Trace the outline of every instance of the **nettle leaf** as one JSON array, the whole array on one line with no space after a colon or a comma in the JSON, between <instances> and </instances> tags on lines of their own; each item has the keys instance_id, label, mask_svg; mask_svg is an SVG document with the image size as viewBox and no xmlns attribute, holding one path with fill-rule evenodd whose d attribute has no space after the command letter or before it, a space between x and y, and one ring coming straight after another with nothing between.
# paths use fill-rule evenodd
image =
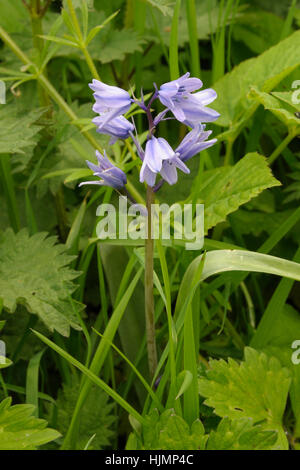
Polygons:
<instances>
[{"instance_id":1,"label":"nettle leaf","mask_svg":"<svg viewBox=\"0 0 300 470\"><path fill-rule=\"evenodd\" d=\"M161 11L164 15L167 15L172 16L173 12L173 8L174 6L175 0L173 2L169 0L143 0L145 1L152 6L156 8Z\"/></svg>"},{"instance_id":2,"label":"nettle leaf","mask_svg":"<svg viewBox=\"0 0 300 470\"><path fill-rule=\"evenodd\" d=\"M90 43L89 48L92 57L96 60L98 60L102 63L109 63L115 60L124 60L126 54L130 54L137 51L142 51L142 46L145 42L143 38L136 32L128 29L120 30L114 30L110 29L107 34L106 32L100 33L94 41Z\"/></svg>"},{"instance_id":3,"label":"nettle leaf","mask_svg":"<svg viewBox=\"0 0 300 470\"><path fill-rule=\"evenodd\" d=\"M282 418L285 408L291 380L290 371L282 366L276 358L267 356L247 346L245 350L245 360L239 363L230 358L227 363L223 360L211 360L207 376L199 378L199 394L207 398L204 403L208 406L213 407L217 415L234 419L242 417L252 418L254 423L260 423L264 429L278 431L278 437L275 448L288 449L288 443L282 425Z\"/></svg>"},{"instance_id":4,"label":"nettle leaf","mask_svg":"<svg viewBox=\"0 0 300 470\"><path fill-rule=\"evenodd\" d=\"M157 410L153 410L146 418L146 422L143 427L143 448L149 450L199 450L204 449L207 438L204 434L204 428L200 420L196 420L190 427L181 416L176 415L174 410L167 410L160 415Z\"/></svg>"},{"instance_id":5,"label":"nettle leaf","mask_svg":"<svg viewBox=\"0 0 300 470\"><path fill-rule=\"evenodd\" d=\"M12 313L16 310L17 303L25 305L28 311L37 315L51 331L56 330L64 336L69 336L70 326L80 330L76 313L76 309L82 309L82 304L70 300L70 296L75 289L75 284L71 281L80 274L70 269L68 265L74 257L67 255L65 246L56 244L56 237L47 237L47 233L38 233L30 237L25 228L16 234L9 228L0 236L0 296L3 300L3 305L5 309Z\"/></svg>"},{"instance_id":6,"label":"nettle leaf","mask_svg":"<svg viewBox=\"0 0 300 470\"><path fill-rule=\"evenodd\" d=\"M37 135L42 126L36 125L36 122L45 111L45 109L41 108L33 110L24 114L20 114L16 106L11 105L0 108L0 119L1 123L0 130L0 153L19 153L24 154L28 148L36 145L37 141Z\"/></svg>"},{"instance_id":7,"label":"nettle leaf","mask_svg":"<svg viewBox=\"0 0 300 470\"><path fill-rule=\"evenodd\" d=\"M246 98L251 86L255 86L261 90L269 92L284 78L300 65L300 31L297 31L284 40L269 49L258 57L244 61L215 83L214 88L218 92L218 97L214 104L214 108L221 113L221 117L215 123L220 126L230 126L239 119L243 119L246 112L254 102Z\"/></svg>"},{"instance_id":8,"label":"nettle leaf","mask_svg":"<svg viewBox=\"0 0 300 470\"><path fill-rule=\"evenodd\" d=\"M107 394L95 386L91 388L88 396L85 401L82 409L77 443L76 448L82 451L93 436L89 449L100 450L106 447L110 446L115 435L113 425L118 417L113 413L114 405L110 400ZM64 436L69 428L71 420L78 398L78 392L80 388L80 383L77 377L73 376L71 385L64 385L62 390L59 391L58 397L56 402L57 406L57 428Z\"/></svg>"},{"instance_id":9,"label":"nettle leaf","mask_svg":"<svg viewBox=\"0 0 300 470\"><path fill-rule=\"evenodd\" d=\"M292 100L289 104L287 100L284 101L277 99L276 96L263 92L261 92L254 87L253 87L249 93L249 97L253 98L263 105L265 109L270 110L288 129L295 128L299 128L300 133L300 119L296 117L295 113L295 109L292 105ZM293 95L290 93L290 97ZM300 105L299 108L300 111Z\"/></svg>"},{"instance_id":10,"label":"nettle leaf","mask_svg":"<svg viewBox=\"0 0 300 470\"><path fill-rule=\"evenodd\" d=\"M272 448L277 439L277 433L274 431L264 431L261 425L253 425L253 420L247 417L231 420L227 418L222 419L218 426L216 431L211 432L208 439L206 450L267 450Z\"/></svg>"},{"instance_id":11,"label":"nettle leaf","mask_svg":"<svg viewBox=\"0 0 300 470\"><path fill-rule=\"evenodd\" d=\"M7 398L0 403L0 433L1 437L0 442L0 450L36 450L38 447L48 443L60 437L60 433L53 429L47 427L47 421L33 417L35 406L24 404L11 406L12 398Z\"/></svg>"},{"instance_id":12,"label":"nettle leaf","mask_svg":"<svg viewBox=\"0 0 300 470\"><path fill-rule=\"evenodd\" d=\"M280 185L280 182L274 178L268 165L265 157L256 153L249 153L236 164L231 167L222 167L206 172L201 189L199 193L199 198L204 202L205 212L205 232L220 222L225 220L227 215L237 210L243 204L255 197L265 189Z\"/></svg>"}]
</instances>

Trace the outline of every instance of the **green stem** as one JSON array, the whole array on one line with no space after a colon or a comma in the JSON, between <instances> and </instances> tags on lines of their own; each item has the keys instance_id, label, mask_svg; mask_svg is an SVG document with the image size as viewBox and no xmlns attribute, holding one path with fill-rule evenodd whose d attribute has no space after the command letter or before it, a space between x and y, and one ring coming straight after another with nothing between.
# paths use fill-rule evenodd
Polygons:
<instances>
[{"instance_id":1,"label":"green stem","mask_svg":"<svg viewBox=\"0 0 300 470\"><path fill-rule=\"evenodd\" d=\"M17 233L20 229L20 216L16 197L15 188L13 177L11 171L10 154L0 154L0 180L2 184L8 210L10 222L13 229Z\"/></svg>"},{"instance_id":2,"label":"green stem","mask_svg":"<svg viewBox=\"0 0 300 470\"><path fill-rule=\"evenodd\" d=\"M289 132L285 139L282 141L280 145L276 148L268 159L268 162L270 166L278 157L282 152L289 144L294 138L297 133L296 133L294 128L292 128Z\"/></svg>"},{"instance_id":3,"label":"green stem","mask_svg":"<svg viewBox=\"0 0 300 470\"><path fill-rule=\"evenodd\" d=\"M33 40L33 44L39 56L39 60L40 62L41 55L44 45L44 41L42 37L43 34L42 19L40 11L40 0L32 0L31 5L30 11L32 32ZM49 107L51 103L49 96L44 88L38 83L38 88L39 100L42 106ZM45 69L43 74L47 75Z\"/></svg>"},{"instance_id":4,"label":"green stem","mask_svg":"<svg viewBox=\"0 0 300 470\"><path fill-rule=\"evenodd\" d=\"M95 65L89 53L85 43L84 40L80 27L75 10L73 5L72 0L67 0L68 6L73 24L74 27L76 32L78 41L79 41L80 47L83 53L87 64L91 72L93 77L100 81L101 80Z\"/></svg>"},{"instance_id":5,"label":"green stem","mask_svg":"<svg viewBox=\"0 0 300 470\"><path fill-rule=\"evenodd\" d=\"M157 366L157 355L155 335L154 299L153 288L153 265L154 243L152 236L152 216L151 212L152 204L154 204L154 191L149 185L147 188L147 197L146 204L148 215L147 227L148 229L145 244L145 308L146 330L147 345L149 370L151 378L154 377Z\"/></svg>"},{"instance_id":6,"label":"green stem","mask_svg":"<svg viewBox=\"0 0 300 470\"><path fill-rule=\"evenodd\" d=\"M232 148L234 143L234 140L232 139L227 141L226 152L224 160L224 166L229 165L230 165L231 161Z\"/></svg>"}]
</instances>

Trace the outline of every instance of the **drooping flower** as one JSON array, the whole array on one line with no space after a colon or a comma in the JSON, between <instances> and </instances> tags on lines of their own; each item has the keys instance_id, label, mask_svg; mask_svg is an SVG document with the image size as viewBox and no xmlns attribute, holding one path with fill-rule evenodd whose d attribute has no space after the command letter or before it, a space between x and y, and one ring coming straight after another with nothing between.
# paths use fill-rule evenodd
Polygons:
<instances>
[{"instance_id":1,"label":"drooping flower","mask_svg":"<svg viewBox=\"0 0 300 470\"><path fill-rule=\"evenodd\" d=\"M171 185L177 182L177 167L186 173L189 173L189 170L179 157L179 154L175 153L174 151L165 139L153 137L147 142L142 167L140 173L140 181L142 182L146 181L149 186L154 187L157 173L160 173L163 178Z\"/></svg>"},{"instance_id":2,"label":"drooping flower","mask_svg":"<svg viewBox=\"0 0 300 470\"><path fill-rule=\"evenodd\" d=\"M168 184L172 185L176 183L178 179L177 170L178 168L182 171L187 174L191 172L190 171L189 169L178 156L177 152L174 157L170 159L166 160L163 161L162 166L160 173L162 177Z\"/></svg>"},{"instance_id":3,"label":"drooping flower","mask_svg":"<svg viewBox=\"0 0 300 470\"><path fill-rule=\"evenodd\" d=\"M86 184L110 186L116 189L120 189L125 185L127 181L126 174L120 169L113 165L107 157L106 153L105 151L103 156L99 151L96 151L96 156L98 161L98 165L93 164L89 161L86 161L87 165L93 172L94 176L101 178L100 180L92 181L88 181L80 183L79 186L86 185Z\"/></svg>"},{"instance_id":4,"label":"drooping flower","mask_svg":"<svg viewBox=\"0 0 300 470\"><path fill-rule=\"evenodd\" d=\"M93 107L94 112L100 114L101 118L98 122L99 128L103 127L106 123L115 118L127 112L131 106L132 100L128 92L118 87L108 85L101 82L93 78L93 82L89 86L94 92L94 97L96 101Z\"/></svg>"},{"instance_id":5,"label":"drooping flower","mask_svg":"<svg viewBox=\"0 0 300 470\"><path fill-rule=\"evenodd\" d=\"M109 144L112 145L119 139L127 139L134 128L133 124L128 121L124 116L119 116L102 125L102 116L98 116L91 121L97 126L97 133L104 134L112 136L111 137Z\"/></svg>"},{"instance_id":6,"label":"drooping flower","mask_svg":"<svg viewBox=\"0 0 300 470\"><path fill-rule=\"evenodd\" d=\"M180 159L184 162L188 160L201 151L210 147L216 143L217 139L206 140L211 135L212 131L205 131L205 125L198 125L188 133L184 138L180 144L176 149L175 152L179 154Z\"/></svg>"},{"instance_id":7,"label":"drooping flower","mask_svg":"<svg viewBox=\"0 0 300 470\"><path fill-rule=\"evenodd\" d=\"M220 116L218 112L206 106L216 99L217 95L213 89L208 89L194 93L191 93L202 87L202 83L200 79L194 78L189 78L191 74L187 73L178 79L164 84L159 88L158 96L160 100L174 115L176 119L192 127L201 122L211 122L216 120Z\"/></svg>"}]
</instances>

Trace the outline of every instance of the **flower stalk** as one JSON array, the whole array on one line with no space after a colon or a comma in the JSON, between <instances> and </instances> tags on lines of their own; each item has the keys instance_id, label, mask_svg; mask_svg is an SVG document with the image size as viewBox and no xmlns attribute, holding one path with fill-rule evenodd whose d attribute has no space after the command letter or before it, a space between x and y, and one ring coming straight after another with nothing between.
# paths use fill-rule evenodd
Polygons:
<instances>
[{"instance_id":1,"label":"flower stalk","mask_svg":"<svg viewBox=\"0 0 300 470\"><path fill-rule=\"evenodd\" d=\"M154 297L153 290L153 265L154 245L154 241L152 237L152 214L151 209L154 202L154 189L147 185L147 196L146 200L147 214L147 236L145 242L145 309L146 331L146 336L149 370L151 379L154 377L157 366L157 353L155 333Z\"/></svg>"}]
</instances>

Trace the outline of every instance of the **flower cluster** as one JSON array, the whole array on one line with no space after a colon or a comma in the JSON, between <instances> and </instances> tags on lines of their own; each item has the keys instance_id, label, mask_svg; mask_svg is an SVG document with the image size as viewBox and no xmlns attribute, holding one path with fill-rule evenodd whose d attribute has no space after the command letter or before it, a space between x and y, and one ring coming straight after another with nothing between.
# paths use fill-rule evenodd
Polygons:
<instances>
[{"instance_id":1,"label":"flower cluster","mask_svg":"<svg viewBox=\"0 0 300 470\"><path fill-rule=\"evenodd\" d=\"M92 109L99 115L92 120L97 127L97 132L111 136L110 144L115 143L117 139L126 139L131 137L136 147L138 155L142 162L140 173L140 181L145 182L153 188L156 183L156 178L159 173L162 179L171 185L177 182L177 169L189 174L186 162L192 157L215 143L216 139L207 140L212 131L206 131L204 123L213 122L219 117L219 113L207 106L216 99L217 95L213 89L198 91L203 85L200 79L192 78L191 79L189 72L178 79L164 84L158 89L155 85L155 91L146 106L144 98L140 101L130 97L128 92L120 88L102 83L94 79L90 87L94 92L95 103ZM85 182L80 184L99 184L111 186L117 189L122 188L126 183L126 176L124 172L112 164L106 156L96 152L99 166L86 162L95 175L102 180ZM168 112L172 113L174 118L190 127L191 131L186 135L178 147L174 150L164 138L154 136L157 125L163 120ZM144 151L135 134L135 125L124 117L134 101L147 115L149 126L149 132ZM151 109L152 104L157 98L166 108L153 119Z\"/></svg>"}]
</instances>

